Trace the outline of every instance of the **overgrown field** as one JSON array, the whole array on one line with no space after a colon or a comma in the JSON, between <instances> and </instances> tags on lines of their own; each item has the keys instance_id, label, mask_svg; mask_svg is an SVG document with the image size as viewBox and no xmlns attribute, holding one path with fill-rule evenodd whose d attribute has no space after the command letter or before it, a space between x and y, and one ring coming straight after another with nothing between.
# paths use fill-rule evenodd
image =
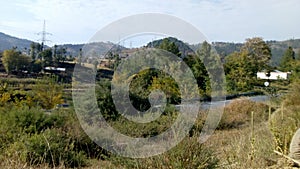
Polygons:
<instances>
[{"instance_id":1,"label":"overgrown field","mask_svg":"<svg viewBox=\"0 0 300 169\"><path fill-rule=\"evenodd\" d=\"M149 158L136 159L121 157L104 150L96 144L85 134L80 125L74 110L68 93L63 92L63 86L47 80L47 90L43 90L46 84L41 81L36 81L30 85L31 90L12 90L2 82L0 93L1 104L0 111L0 168L129 168L227 168L275 168L292 167L291 163L273 152L275 150L287 155L291 139L295 131L299 128L300 112L300 86L298 82L293 83L285 96L269 103L257 103L244 98L237 99L225 107L222 118L217 129L207 142L200 144L198 138L207 115L207 111L201 111L197 120L189 135L175 147L168 152ZM111 125L121 133L135 137L151 137L166 130L172 123L177 116L176 109L170 105L159 119L149 124L135 124L123 118L115 112L114 107L108 107L104 105L113 105L109 92L109 81L103 81L97 85L98 97L98 105ZM70 108L55 108L55 105L64 102L70 103Z\"/></svg>"}]
</instances>

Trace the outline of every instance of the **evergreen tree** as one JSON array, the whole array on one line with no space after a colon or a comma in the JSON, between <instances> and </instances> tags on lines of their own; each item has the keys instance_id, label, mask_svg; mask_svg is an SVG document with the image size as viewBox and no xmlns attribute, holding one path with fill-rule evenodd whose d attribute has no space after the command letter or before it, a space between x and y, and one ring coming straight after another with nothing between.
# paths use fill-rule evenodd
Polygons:
<instances>
[{"instance_id":1,"label":"evergreen tree","mask_svg":"<svg viewBox=\"0 0 300 169\"><path fill-rule=\"evenodd\" d=\"M246 39L246 43L242 46L241 51L242 52L247 52L251 67L253 75L257 75L255 74L259 71L263 71L263 70L268 68L269 67L268 64L272 56L270 47L268 45L263 39L258 37L253 37L255 38Z\"/></svg>"},{"instance_id":2,"label":"evergreen tree","mask_svg":"<svg viewBox=\"0 0 300 169\"><path fill-rule=\"evenodd\" d=\"M280 65L280 69L283 71L291 71L292 69L292 64L295 60L295 52L294 52L292 47L290 45L287 50L285 52L281 60Z\"/></svg>"},{"instance_id":3,"label":"evergreen tree","mask_svg":"<svg viewBox=\"0 0 300 169\"><path fill-rule=\"evenodd\" d=\"M166 39L163 39L162 43L160 44L158 48L165 50L174 54L175 55L180 57L181 55L180 51L179 50L179 49L174 42L171 42L168 38L164 38Z\"/></svg>"}]
</instances>

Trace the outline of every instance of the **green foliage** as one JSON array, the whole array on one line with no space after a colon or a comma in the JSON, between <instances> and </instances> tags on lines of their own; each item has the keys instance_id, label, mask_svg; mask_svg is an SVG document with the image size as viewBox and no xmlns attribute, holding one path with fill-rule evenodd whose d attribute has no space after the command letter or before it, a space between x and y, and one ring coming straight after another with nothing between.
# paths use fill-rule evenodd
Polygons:
<instances>
[{"instance_id":1,"label":"green foliage","mask_svg":"<svg viewBox=\"0 0 300 169\"><path fill-rule=\"evenodd\" d=\"M250 66L250 61L248 57L248 53L245 51L243 51L239 53L234 53L226 58L226 64L224 65L225 73L226 73L227 89L230 93L243 92L253 89L253 82L256 78L253 74L252 70Z\"/></svg>"},{"instance_id":2,"label":"green foliage","mask_svg":"<svg viewBox=\"0 0 300 169\"><path fill-rule=\"evenodd\" d=\"M46 109L50 109L54 108L57 104L59 104L63 103L62 94L62 86L57 83L57 79L55 77L51 78L45 77L33 87L34 98L42 108Z\"/></svg>"},{"instance_id":3,"label":"green foliage","mask_svg":"<svg viewBox=\"0 0 300 169\"><path fill-rule=\"evenodd\" d=\"M280 69L283 71L288 71L292 70L292 64L295 60L295 52L294 52L292 47L289 46L288 49L287 49L282 57L280 64Z\"/></svg>"},{"instance_id":4,"label":"green foliage","mask_svg":"<svg viewBox=\"0 0 300 169\"><path fill-rule=\"evenodd\" d=\"M39 60L37 60L31 63L31 70L30 71L34 73L39 73L42 69L42 62Z\"/></svg>"},{"instance_id":5,"label":"green foliage","mask_svg":"<svg viewBox=\"0 0 300 169\"><path fill-rule=\"evenodd\" d=\"M0 115L0 134L0 147L0 159L4 158L16 162L27 163L29 166L43 164L47 164L53 167L57 166L78 167L88 165L88 158L101 158L109 154L94 143L83 131L79 125L73 110L69 111L61 110L54 111L50 114L47 114L39 109L35 108L21 107L20 108L16 107L12 108L7 107L5 108L1 108Z\"/></svg>"},{"instance_id":6,"label":"green foliage","mask_svg":"<svg viewBox=\"0 0 300 169\"><path fill-rule=\"evenodd\" d=\"M166 39L167 39L166 42L167 40L169 44L172 43L174 43L178 48L180 52L180 55L177 55L178 52L176 51L174 51L174 53L168 50L166 51L168 51L176 55L182 57L180 58L184 58L188 55L192 53L194 53L194 52L191 48L195 47L193 46L183 42L182 41L177 39L177 38L172 37L168 37L163 39L155 40L153 41L148 43L146 46L146 47L150 47L159 48L159 47L163 42ZM163 49L165 50L167 49Z\"/></svg>"},{"instance_id":7,"label":"green foliage","mask_svg":"<svg viewBox=\"0 0 300 169\"><path fill-rule=\"evenodd\" d=\"M43 62L43 66L48 66L52 65L53 61L53 57L51 56L53 56L52 49L50 48L48 49L46 49L39 53L39 57Z\"/></svg>"},{"instance_id":8,"label":"green foliage","mask_svg":"<svg viewBox=\"0 0 300 169\"><path fill-rule=\"evenodd\" d=\"M184 61L189 67L192 71L195 78L196 78L200 93L200 95L204 96L204 95L208 94L207 92L209 91L210 87L208 72L207 71L204 64L203 63L200 58L194 55L189 55L183 59Z\"/></svg>"},{"instance_id":9,"label":"green foliage","mask_svg":"<svg viewBox=\"0 0 300 169\"><path fill-rule=\"evenodd\" d=\"M133 137L144 137L142 138L152 137L157 135L167 130L173 124L177 117L176 111L169 106L165 110L169 112L162 115L157 119L151 122L147 123L137 123L130 121L125 118L121 116L118 120L114 121L109 122L116 130L125 135L127 135Z\"/></svg>"},{"instance_id":10,"label":"green foliage","mask_svg":"<svg viewBox=\"0 0 300 169\"><path fill-rule=\"evenodd\" d=\"M53 59L55 64L58 64L59 62L63 62L67 59L66 52L67 54L66 48L60 47L59 49L57 45L54 45L53 54L54 59L53 57Z\"/></svg>"},{"instance_id":11,"label":"green foliage","mask_svg":"<svg viewBox=\"0 0 300 169\"><path fill-rule=\"evenodd\" d=\"M291 77L291 81L296 81L300 79L300 60L294 60L296 61L292 62L291 66L292 66L291 72L292 71Z\"/></svg>"},{"instance_id":12,"label":"green foliage","mask_svg":"<svg viewBox=\"0 0 300 169\"><path fill-rule=\"evenodd\" d=\"M33 61L35 61L42 50L42 45L38 43L32 42L30 45L30 56Z\"/></svg>"},{"instance_id":13,"label":"green foliage","mask_svg":"<svg viewBox=\"0 0 300 169\"><path fill-rule=\"evenodd\" d=\"M264 70L264 69L268 68L268 64L271 58L271 50L267 43L261 38L257 37L253 37L255 38L246 39L246 43L242 46L241 51L245 51L248 53L248 57L250 62L250 64L252 71L250 72L256 73L256 72Z\"/></svg>"},{"instance_id":14,"label":"green foliage","mask_svg":"<svg viewBox=\"0 0 300 169\"><path fill-rule=\"evenodd\" d=\"M206 75L207 79L205 80L206 86L206 93L212 96L220 95L224 95L223 91L222 89L226 86L222 86L225 84L225 77L223 77L223 64L222 64L218 54L217 54L215 50L213 50L211 46L208 42L204 41L202 44L201 48L199 48L196 52L197 57L199 57L205 66L206 69L208 73L208 78ZM213 91L214 93L211 92Z\"/></svg>"},{"instance_id":15,"label":"green foliage","mask_svg":"<svg viewBox=\"0 0 300 169\"><path fill-rule=\"evenodd\" d=\"M18 72L23 70L27 70L28 67L30 62L30 58L22 54L14 49L10 49L12 50L5 50L3 53L2 62L7 73L9 74L13 72L13 71Z\"/></svg>"},{"instance_id":16,"label":"green foliage","mask_svg":"<svg viewBox=\"0 0 300 169\"><path fill-rule=\"evenodd\" d=\"M169 77L165 75L159 75L158 77L154 77L152 81L152 83L150 87L150 90L155 90L159 89L159 90L163 91L166 96L167 100L167 103L175 103L173 104L179 103L180 99L180 92L178 86L173 78Z\"/></svg>"},{"instance_id":17,"label":"green foliage","mask_svg":"<svg viewBox=\"0 0 300 169\"><path fill-rule=\"evenodd\" d=\"M256 73L263 70L270 69L270 66L268 66L271 56L271 52L269 46L260 38L253 38L251 39L247 39L246 43L242 47L240 52L236 52L230 55L226 58L224 67L226 76L227 84L227 89L229 93L235 93L248 91L252 90L257 83L256 77Z\"/></svg>"},{"instance_id":18,"label":"green foliage","mask_svg":"<svg viewBox=\"0 0 300 169\"><path fill-rule=\"evenodd\" d=\"M32 135L24 141L26 147L27 153L27 157L26 161L32 164L36 164L47 163L54 167L59 165L63 162L65 166L74 167L83 166L87 164L86 157L85 153L81 151L78 152L74 151L74 145L73 140L69 139L64 133L57 129L48 130L47 130L41 134Z\"/></svg>"},{"instance_id":19,"label":"green foliage","mask_svg":"<svg viewBox=\"0 0 300 169\"><path fill-rule=\"evenodd\" d=\"M20 106L25 105L30 107L34 105L33 101L33 97L26 92L21 90L18 90L14 91L8 87L8 83L2 83L4 84L0 84L0 106L4 106L9 104L20 107Z\"/></svg>"},{"instance_id":20,"label":"green foliage","mask_svg":"<svg viewBox=\"0 0 300 169\"><path fill-rule=\"evenodd\" d=\"M112 99L111 92L111 82L107 80L103 79L97 84L96 89L96 94L98 106L103 117L108 120L115 120L120 116L115 107Z\"/></svg>"},{"instance_id":21,"label":"green foliage","mask_svg":"<svg viewBox=\"0 0 300 169\"><path fill-rule=\"evenodd\" d=\"M130 84L130 98L134 107L140 110L148 110L146 109L150 108L150 104L148 100L148 97L151 92L151 86L153 79L154 78L159 76L157 75L161 73L157 70L151 69L147 69L145 70L140 72L136 75L133 78Z\"/></svg>"},{"instance_id":22,"label":"green foliage","mask_svg":"<svg viewBox=\"0 0 300 169\"><path fill-rule=\"evenodd\" d=\"M176 43L170 41L170 39L166 38L164 39L163 40L161 44L160 44L158 48L165 50L172 53L177 56L181 56L181 54L178 47L174 44Z\"/></svg>"},{"instance_id":23,"label":"green foliage","mask_svg":"<svg viewBox=\"0 0 300 169\"><path fill-rule=\"evenodd\" d=\"M289 87L289 91L288 92L284 97L281 107L272 115L272 119L270 121L270 129L272 132L276 145L275 149L285 154L287 154L292 137L296 131L300 126L300 94L300 89L299 80L294 81Z\"/></svg>"}]
</instances>

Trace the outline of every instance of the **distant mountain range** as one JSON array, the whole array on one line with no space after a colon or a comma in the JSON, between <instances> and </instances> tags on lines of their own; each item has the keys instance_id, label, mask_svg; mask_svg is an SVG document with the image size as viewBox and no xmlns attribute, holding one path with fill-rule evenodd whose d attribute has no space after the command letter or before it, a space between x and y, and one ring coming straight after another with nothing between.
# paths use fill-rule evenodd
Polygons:
<instances>
[{"instance_id":1,"label":"distant mountain range","mask_svg":"<svg viewBox=\"0 0 300 169\"><path fill-rule=\"evenodd\" d=\"M111 51L127 49L125 47L119 46L109 42L98 42L96 43L91 43L87 45L85 44L70 44L58 45L58 48L62 47L66 49L68 55L78 56L80 49L86 47L91 48L93 53L97 53L97 55L104 55L104 52ZM290 46L294 49L296 53L300 52L300 39L290 39L292 40L280 41L267 41L271 48L272 52L272 57L271 64L274 66L278 65L283 54L286 49ZM0 52L4 50L9 49L16 47L20 50L23 51L30 49L30 45L33 41L17 38L0 32ZM213 42L212 45L221 56L223 58L235 51L239 51L243 44L241 43L217 42ZM183 55L187 55L187 54L192 52L201 46L201 44L191 45L183 42L175 38L168 38L173 42L179 47L179 49ZM163 40L157 40L147 44L147 46L158 46Z\"/></svg>"},{"instance_id":2,"label":"distant mountain range","mask_svg":"<svg viewBox=\"0 0 300 169\"><path fill-rule=\"evenodd\" d=\"M17 38L0 32L0 51L2 51L8 49L12 49L14 47L18 47L18 49L23 50L29 49L30 47L30 43L31 45L32 41L24 39Z\"/></svg>"},{"instance_id":3,"label":"distant mountain range","mask_svg":"<svg viewBox=\"0 0 300 169\"><path fill-rule=\"evenodd\" d=\"M88 49L90 53L85 53L85 55L90 55L94 54L101 55L105 55L107 51L116 51L126 49L126 48L119 45L116 45L110 42L95 42L97 43L81 44L69 44L57 45L57 48L65 48L67 53L67 55L75 56L75 57L79 55L80 49L84 50L83 51L84 53ZM19 50L24 52L28 52L30 48L31 43L35 43L33 41L22 39L5 34L0 32L0 52L5 51L3 50L11 49L15 47ZM45 46L45 48L50 48L47 46Z\"/></svg>"}]
</instances>

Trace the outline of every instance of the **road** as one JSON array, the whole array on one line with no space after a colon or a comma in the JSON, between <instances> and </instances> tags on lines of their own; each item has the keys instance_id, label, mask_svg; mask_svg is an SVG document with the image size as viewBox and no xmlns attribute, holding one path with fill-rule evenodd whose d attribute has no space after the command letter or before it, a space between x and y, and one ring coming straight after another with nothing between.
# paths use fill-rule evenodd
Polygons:
<instances>
[{"instance_id":1,"label":"road","mask_svg":"<svg viewBox=\"0 0 300 169\"><path fill-rule=\"evenodd\" d=\"M219 101L203 102L201 104L201 109L206 110L210 108L215 108L226 105L232 102L234 99L232 100ZM269 100L268 96L262 95L258 96L256 96L246 97L253 101L258 102L262 102L267 101ZM174 106L178 109L180 108L180 105L178 105ZM192 104L191 105L192 107Z\"/></svg>"}]
</instances>

